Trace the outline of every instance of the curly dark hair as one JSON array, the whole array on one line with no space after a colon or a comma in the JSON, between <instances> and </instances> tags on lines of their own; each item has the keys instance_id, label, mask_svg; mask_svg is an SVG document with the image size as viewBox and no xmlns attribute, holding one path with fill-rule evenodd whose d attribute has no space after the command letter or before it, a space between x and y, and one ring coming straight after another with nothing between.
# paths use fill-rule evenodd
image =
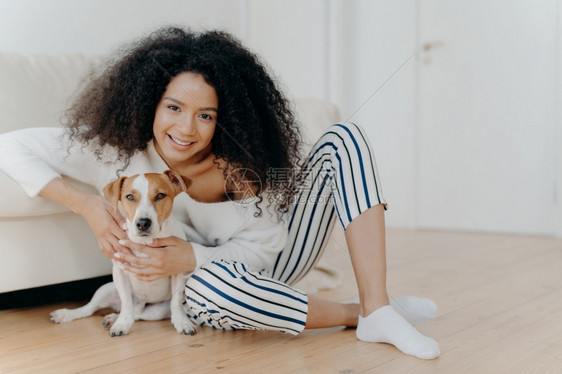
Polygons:
<instances>
[{"instance_id":1,"label":"curly dark hair","mask_svg":"<svg viewBox=\"0 0 562 374\"><path fill-rule=\"evenodd\" d=\"M225 177L236 168L245 168L255 172L261 181L268 181L268 169L296 169L300 164L301 135L288 101L277 87L276 83L259 58L244 47L238 40L228 33L219 31L195 32L176 27L167 27L156 31L121 50L104 71L87 83L65 115L65 125L70 129L71 137L87 144L92 140L101 147L110 146L118 150L120 160L126 163L135 152L145 150L153 137L153 124L156 107L171 79L180 73L189 72L199 73L216 91L219 103L216 129L212 141L212 152L215 156L215 164L221 158L226 164L224 171ZM287 210L295 190L295 182L292 178L281 183L269 184L277 209L282 212ZM257 185L258 194L267 188Z\"/></svg>"}]
</instances>

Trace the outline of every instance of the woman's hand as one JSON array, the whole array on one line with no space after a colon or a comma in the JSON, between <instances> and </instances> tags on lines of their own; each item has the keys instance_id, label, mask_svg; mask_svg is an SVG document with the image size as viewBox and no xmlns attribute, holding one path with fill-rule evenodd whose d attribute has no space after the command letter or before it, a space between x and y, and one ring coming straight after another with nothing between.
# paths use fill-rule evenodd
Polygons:
<instances>
[{"instance_id":1,"label":"woman's hand","mask_svg":"<svg viewBox=\"0 0 562 374\"><path fill-rule=\"evenodd\" d=\"M196 266L196 261L193 249L190 243L176 237L167 237L169 238L155 239L151 245L138 244L126 239L119 241L123 246L144 254L149 257L139 257L129 253L120 252L118 256L122 266L125 270L135 274L136 278L143 281L152 281L181 273L190 273L194 271Z\"/></svg>"},{"instance_id":2,"label":"woman's hand","mask_svg":"<svg viewBox=\"0 0 562 374\"><path fill-rule=\"evenodd\" d=\"M119 252L124 253L131 253L127 249L120 245L119 241L127 238L125 227L126 223L124 218L107 200L100 196L92 196L81 210L81 214L86 220L93 231L97 239L99 247L102 253L109 258L115 260L115 254Z\"/></svg>"}]
</instances>

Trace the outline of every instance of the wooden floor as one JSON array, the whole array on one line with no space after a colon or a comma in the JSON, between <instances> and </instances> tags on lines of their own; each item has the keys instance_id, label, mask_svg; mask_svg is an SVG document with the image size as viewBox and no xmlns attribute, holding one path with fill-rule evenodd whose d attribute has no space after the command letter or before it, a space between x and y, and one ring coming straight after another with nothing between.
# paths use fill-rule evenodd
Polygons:
<instances>
[{"instance_id":1,"label":"wooden floor","mask_svg":"<svg viewBox=\"0 0 562 374\"><path fill-rule=\"evenodd\" d=\"M0 312L0 373L200 373L215 372L242 373L533 373L562 373L562 240L536 237L421 231L388 230L389 290L392 296L416 295L433 298L440 307L437 319L418 327L421 332L436 339L440 343L442 354L438 360L424 361L404 355L390 345L357 342L353 330L338 328L305 332L297 337L275 333L248 331L225 332L202 327L196 336L179 336L168 322L137 322L127 337L111 338L101 325L101 315L61 325L50 323L49 312L66 304ZM341 248L341 262L345 269L344 284L334 290L320 291L321 295L339 300L345 300L355 295L350 266Z\"/></svg>"}]
</instances>

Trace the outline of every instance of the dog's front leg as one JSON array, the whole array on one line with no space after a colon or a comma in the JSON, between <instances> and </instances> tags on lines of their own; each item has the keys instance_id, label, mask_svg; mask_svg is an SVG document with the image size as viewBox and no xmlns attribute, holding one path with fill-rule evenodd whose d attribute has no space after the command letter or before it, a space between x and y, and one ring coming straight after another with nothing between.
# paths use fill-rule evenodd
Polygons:
<instances>
[{"instance_id":1,"label":"dog's front leg","mask_svg":"<svg viewBox=\"0 0 562 374\"><path fill-rule=\"evenodd\" d=\"M121 303L121 308L120 313L116 320L110 328L110 337L125 335L128 334L134 322L134 304L131 283L129 277L129 275L116 264L114 262L113 269L113 281L117 289Z\"/></svg>"},{"instance_id":2,"label":"dog's front leg","mask_svg":"<svg viewBox=\"0 0 562 374\"><path fill-rule=\"evenodd\" d=\"M191 321L187 315L183 306L185 299L185 287L188 275L184 274L177 274L171 278L172 295L170 307L171 311L171 321L178 333L186 335L194 335L196 331L195 325Z\"/></svg>"}]
</instances>

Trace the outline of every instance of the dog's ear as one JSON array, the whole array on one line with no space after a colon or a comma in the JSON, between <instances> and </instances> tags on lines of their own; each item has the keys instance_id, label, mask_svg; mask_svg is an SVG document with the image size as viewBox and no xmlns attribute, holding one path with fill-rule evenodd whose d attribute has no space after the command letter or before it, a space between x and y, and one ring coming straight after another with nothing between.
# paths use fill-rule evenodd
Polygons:
<instances>
[{"instance_id":1,"label":"dog's ear","mask_svg":"<svg viewBox=\"0 0 562 374\"><path fill-rule=\"evenodd\" d=\"M182 192L186 192L188 187L191 183L191 179L181 176L178 172L171 170L167 170L162 174L164 174L168 177L176 192L176 195Z\"/></svg>"},{"instance_id":2,"label":"dog's ear","mask_svg":"<svg viewBox=\"0 0 562 374\"><path fill-rule=\"evenodd\" d=\"M114 207L116 212L118 209L118 201L119 203L123 183L126 177L121 177L115 181L108 184L103 188L103 192L104 196Z\"/></svg>"}]
</instances>

